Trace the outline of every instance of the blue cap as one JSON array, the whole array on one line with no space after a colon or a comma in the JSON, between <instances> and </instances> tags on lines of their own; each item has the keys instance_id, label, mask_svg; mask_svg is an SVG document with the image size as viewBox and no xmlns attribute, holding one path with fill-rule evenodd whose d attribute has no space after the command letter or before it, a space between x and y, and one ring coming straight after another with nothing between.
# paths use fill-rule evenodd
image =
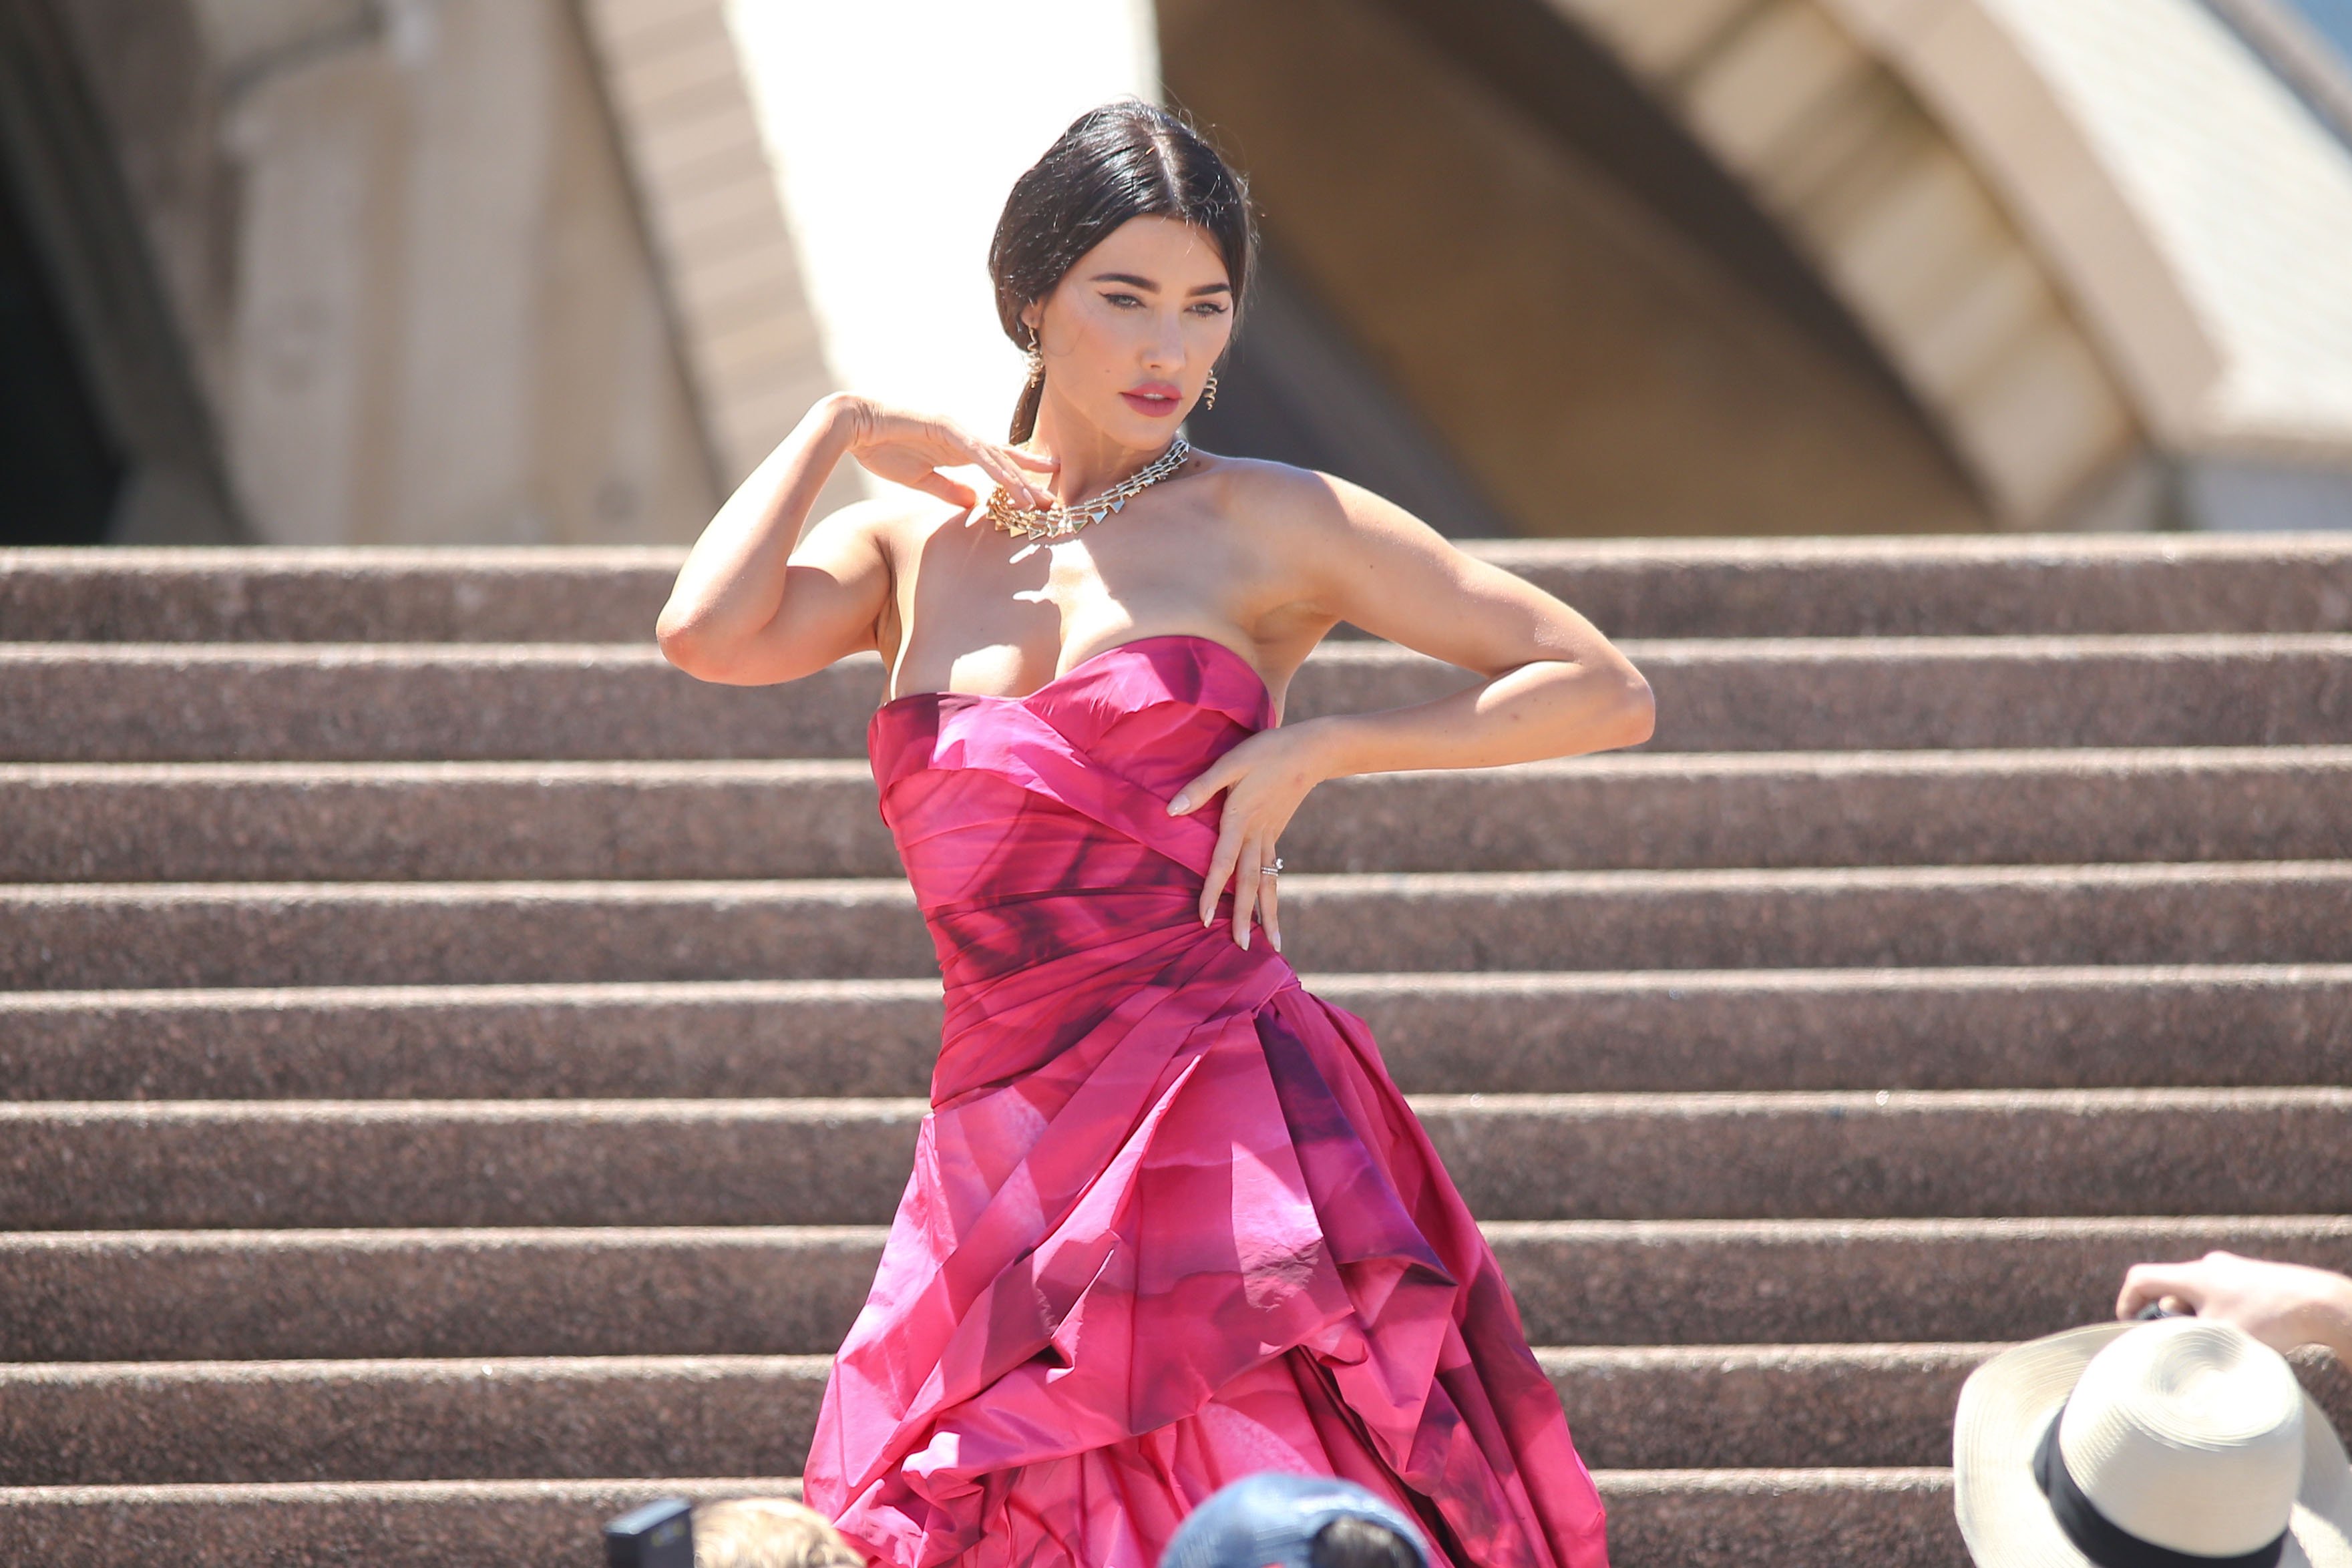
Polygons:
<instances>
[{"instance_id":1,"label":"blue cap","mask_svg":"<svg viewBox=\"0 0 2352 1568\"><path fill-rule=\"evenodd\" d=\"M1214 1493L1187 1518L1164 1551L1159 1568L1308 1568L1313 1540L1325 1526L1340 1518L1358 1518L1383 1526L1404 1538L1425 1568L1431 1563L1430 1549L1419 1528L1403 1513L1362 1487L1341 1479L1270 1472L1250 1476Z\"/></svg>"}]
</instances>

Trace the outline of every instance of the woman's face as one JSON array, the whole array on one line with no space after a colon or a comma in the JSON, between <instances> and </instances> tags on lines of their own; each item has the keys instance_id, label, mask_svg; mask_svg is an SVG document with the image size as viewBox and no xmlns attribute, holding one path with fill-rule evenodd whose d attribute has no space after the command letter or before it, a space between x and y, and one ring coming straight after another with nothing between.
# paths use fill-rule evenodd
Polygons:
<instances>
[{"instance_id":1,"label":"woman's face","mask_svg":"<svg viewBox=\"0 0 2352 1568\"><path fill-rule=\"evenodd\" d=\"M1155 450L1165 446L1201 394L1212 366L1232 335L1234 298L1223 258L1213 238L1197 227L1163 216L1131 218L1082 257L1044 300L1024 310L1022 320L1037 329L1045 365L1045 399L1099 428L1124 447Z\"/></svg>"}]
</instances>

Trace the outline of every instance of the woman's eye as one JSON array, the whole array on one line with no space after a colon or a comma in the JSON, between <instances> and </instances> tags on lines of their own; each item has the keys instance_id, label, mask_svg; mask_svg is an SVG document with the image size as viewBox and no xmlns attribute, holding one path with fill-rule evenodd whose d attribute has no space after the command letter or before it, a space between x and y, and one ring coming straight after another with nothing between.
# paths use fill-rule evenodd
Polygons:
<instances>
[{"instance_id":1,"label":"woman's eye","mask_svg":"<svg viewBox=\"0 0 2352 1568\"><path fill-rule=\"evenodd\" d=\"M1103 296L1105 300L1113 304L1124 307L1130 306L1140 306L1141 300L1134 295L1123 293L1115 293Z\"/></svg>"},{"instance_id":2,"label":"woman's eye","mask_svg":"<svg viewBox=\"0 0 2352 1568\"><path fill-rule=\"evenodd\" d=\"M1225 313L1227 307L1221 302L1205 300L1197 303L1193 309L1205 315L1213 316Z\"/></svg>"}]
</instances>

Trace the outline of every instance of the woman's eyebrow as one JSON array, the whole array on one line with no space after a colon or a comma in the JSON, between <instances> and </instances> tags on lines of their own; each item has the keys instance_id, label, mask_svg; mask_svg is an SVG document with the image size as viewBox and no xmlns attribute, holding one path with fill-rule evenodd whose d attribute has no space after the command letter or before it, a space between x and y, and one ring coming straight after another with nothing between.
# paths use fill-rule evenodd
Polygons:
<instances>
[{"instance_id":1,"label":"woman's eyebrow","mask_svg":"<svg viewBox=\"0 0 2352 1568\"><path fill-rule=\"evenodd\" d=\"M1113 272L1093 275L1090 281L1122 283L1150 292L1158 292L1160 287L1154 281L1138 275ZM1231 291L1230 283L1220 281L1197 287L1188 291L1192 296Z\"/></svg>"}]
</instances>

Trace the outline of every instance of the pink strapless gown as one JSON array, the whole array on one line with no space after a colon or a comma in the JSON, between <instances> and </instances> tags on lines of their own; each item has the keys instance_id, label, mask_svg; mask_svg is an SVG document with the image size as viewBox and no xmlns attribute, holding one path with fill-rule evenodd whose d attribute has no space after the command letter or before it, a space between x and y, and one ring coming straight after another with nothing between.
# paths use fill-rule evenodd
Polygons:
<instances>
[{"instance_id":1,"label":"pink strapless gown","mask_svg":"<svg viewBox=\"0 0 2352 1568\"><path fill-rule=\"evenodd\" d=\"M871 1293L834 1365L805 1471L805 1496L877 1563L919 1568L960 1559L971 1568L1151 1568L1181 1517L1223 1483L1263 1469L1339 1475L1365 1485L1421 1518L1453 1568L1605 1568L1603 1510L1494 1258L1359 1017L1311 995L1258 929L1246 952L1230 939L1230 909L1204 929L1196 910L1223 801L1177 818L1164 803L1219 754L1272 720L1270 695L1247 660L1210 638L1174 634L1115 644L1025 698L918 692L883 705L868 729L881 805L935 942L945 981L945 1035L913 1166Z\"/></svg>"}]
</instances>

